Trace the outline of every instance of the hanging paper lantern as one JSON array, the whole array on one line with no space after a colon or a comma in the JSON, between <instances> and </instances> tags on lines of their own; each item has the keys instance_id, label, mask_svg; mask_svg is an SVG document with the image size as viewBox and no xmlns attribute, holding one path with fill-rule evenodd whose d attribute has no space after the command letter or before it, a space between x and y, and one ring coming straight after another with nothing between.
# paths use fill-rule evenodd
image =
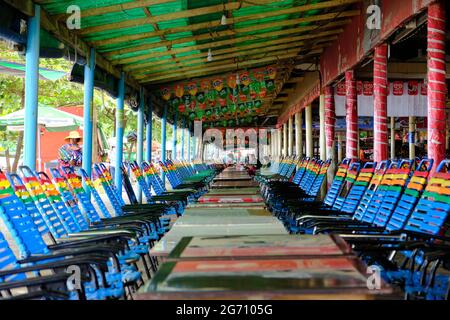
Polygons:
<instances>
[{"instance_id":1,"label":"hanging paper lantern","mask_svg":"<svg viewBox=\"0 0 450 320\"><path fill-rule=\"evenodd\" d=\"M174 108L176 108L181 104L181 100L177 97L176 97L172 99L171 103Z\"/></svg>"},{"instance_id":2,"label":"hanging paper lantern","mask_svg":"<svg viewBox=\"0 0 450 320\"><path fill-rule=\"evenodd\" d=\"M218 92L220 98L223 99L225 99L226 98L228 94L228 90L226 88L222 88L219 92L219 94Z\"/></svg>"},{"instance_id":3,"label":"hanging paper lantern","mask_svg":"<svg viewBox=\"0 0 450 320\"><path fill-rule=\"evenodd\" d=\"M196 96L196 98L197 102L202 103L204 103L206 99L206 96L204 92L198 92Z\"/></svg>"},{"instance_id":4,"label":"hanging paper lantern","mask_svg":"<svg viewBox=\"0 0 450 320\"><path fill-rule=\"evenodd\" d=\"M228 111L228 110L227 106L224 106L221 110L222 114L226 114Z\"/></svg>"},{"instance_id":5,"label":"hanging paper lantern","mask_svg":"<svg viewBox=\"0 0 450 320\"><path fill-rule=\"evenodd\" d=\"M205 111L205 115L207 118L211 118L212 113L211 110L207 110Z\"/></svg>"},{"instance_id":6,"label":"hanging paper lantern","mask_svg":"<svg viewBox=\"0 0 450 320\"><path fill-rule=\"evenodd\" d=\"M262 82L264 79L265 74L265 70L260 68L261 69L257 69L253 71L254 77L257 81Z\"/></svg>"},{"instance_id":7,"label":"hanging paper lantern","mask_svg":"<svg viewBox=\"0 0 450 320\"><path fill-rule=\"evenodd\" d=\"M274 80L273 80L270 79L265 81L265 87L267 88L268 92L273 92L275 88L275 85Z\"/></svg>"},{"instance_id":8,"label":"hanging paper lantern","mask_svg":"<svg viewBox=\"0 0 450 320\"><path fill-rule=\"evenodd\" d=\"M240 103L238 106L238 108L240 112L244 112L246 109L246 107L244 103Z\"/></svg>"},{"instance_id":9,"label":"hanging paper lantern","mask_svg":"<svg viewBox=\"0 0 450 320\"><path fill-rule=\"evenodd\" d=\"M194 119L195 121L196 116L197 115L193 112L192 111L189 115L189 119L193 121Z\"/></svg>"},{"instance_id":10,"label":"hanging paper lantern","mask_svg":"<svg viewBox=\"0 0 450 320\"><path fill-rule=\"evenodd\" d=\"M223 88L223 79L219 78L215 78L212 82L212 85L214 89L218 92L220 92Z\"/></svg>"},{"instance_id":11,"label":"hanging paper lantern","mask_svg":"<svg viewBox=\"0 0 450 320\"><path fill-rule=\"evenodd\" d=\"M169 101L171 97L171 91L169 87L163 87L161 90L161 95L164 100Z\"/></svg>"},{"instance_id":12,"label":"hanging paper lantern","mask_svg":"<svg viewBox=\"0 0 450 320\"><path fill-rule=\"evenodd\" d=\"M274 80L276 77L277 70L276 69L274 66L269 66L267 67L266 68L266 74L269 79Z\"/></svg>"},{"instance_id":13,"label":"hanging paper lantern","mask_svg":"<svg viewBox=\"0 0 450 320\"><path fill-rule=\"evenodd\" d=\"M203 110L206 109L206 103L200 103L199 102L198 107Z\"/></svg>"},{"instance_id":14,"label":"hanging paper lantern","mask_svg":"<svg viewBox=\"0 0 450 320\"><path fill-rule=\"evenodd\" d=\"M183 97L184 93L184 85L182 84L175 84L174 87L175 96L179 98Z\"/></svg>"},{"instance_id":15,"label":"hanging paper lantern","mask_svg":"<svg viewBox=\"0 0 450 320\"><path fill-rule=\"evenodd\" d=\"M178 111L181 113L184 113L186 110L186 106L184 104L180 104L178 107Z\"/></svg>"},{"instance_id":16,"label":"hanging paper lantern","mask_svg":"<svg viewBox=\"0 0 450 320\"><path fill-rule=\"evenodd\" d=\"M244 85L241 85L240 90L241 94L248 95L249 91L249 87Z\"/></svg>"},{"instance_id":17,"label":"hanging paper lantern","mask_svg":"<svg viewBox=\"0 0 450 320\"><path fill-rule=\"evenodd\" d=\"M262 99L264 99L267 95L267 89L264 87L262 87L259 93L259 97Z\"/></svg>"},{"instance_id":18,"label":"hanging paper lantern","mask_svg":"<svg viewBox=\"0 0 450 320\"><path fill-rule=\"evenodd\" d=\"M233 103L237 102L237 97L232 95L231 93L228 97L229 101L233 102Z\"/></svg>"},{"instance_id":19,"label":"hanging paper lantern","mask_svg":"<svg viewBox=\"0 0 450 320\"><path fill-rule=\"evenodd\" d=\"M242 85L247 86L249 85L251 81L248 71L247 71L240 73L240 81Z\"/></svg>"},{"instance_id":20,"label":"hanging paper lantern","mask_svg":"<svg viewBox=\"0 0 450 320\"><path fill-rule=\"evenodd\" d=\"M236 110L236 106L233 102L233 104L228 105L228 108L229 112L234 113Z\"/></svg>"},{"instance_id":21,"label":"hanging paper lantern","mask_svg":"<svg viewBox=\"0 0 450 320\"><path fill-rule=\"evenodd\" d=\"M246 102L247 100L247 95L242 93L240 94L239 95L239 101L242 102Z\"/></svg>"},{"instance_id":22,"label":"hanging paper lantern","mask_svg":"<svg viewBox=\"0 0 450 320\"><path fill-rule=\"evenodd\" d=\"M189 93L193 96L196 96L198 90L197 83L195 82L189 82L187 85L187 89Z\"/></svg>"},{"instance_id":23,"label":"hanging paper lantern","mask_svg":"<svg viewBox=\"0 0 450 320\"><path fill-rule=\"evenodd\" d=\"M219 102L220 106L225 106L227 104L227 100L222 98L219 98Z\"/></svg>"},{"instance_id":24,"label":"hanging paper lantern","mask_svg":"<svg viewBox=\"0 0 450 320\"><path fill-rule=\"evenodd\" d=\"M193 110L196 108L197 104L197 102L195 101L191 101L190 105L189 106L190 109Z\"/></svg>"},{"instance_id":25,"label":"hanging paper lantern","mask_svg":"<svg viewBox=\"0 0 450 320\"><path fill-rule=\"evenodd\" d=\"M205 79L201 80L200 84L201 90L206 91L206 92L210 90L211 86L211 83L209 79Z\"/></svg>"},{"instance_id":26,"label":"hanging paper lantern","mask_svg":"<svg viewBox=\"0 0 450 320\"><path fill-rule=\"evenodd\" d=\"M256 99L257 95L257 93L255 91L251 90L250 92L250 96L252 100Z\"/></svg>"},{"instance_id":27,"label":"hanging paper lantern","mask_svg":"<svg viewBox=\"0 0 450 320\"><path fill-rule=\"evenodd\" d=\"M227 83L228 87L232 89L236 88L237 84L236 79L236 75L234 74L232 74L227 77Z\"/></svg>"},{"instance_id":28,"label":"hanging paper lantern","mask_svg":"<svg viewBox=\"0 0 450 320\"><path fill-rule=\"evenodd\" d=\"M182 101L186 106L189 106L191 104L192 100L192 96L188 94L184 95L183 94Z\"/></svg>"},{"instance_id":29,"label":"hanging paper lantern","mask_svg":"<svg viewBox=\"0 0 450 320\"><path fill-rule=\"evenodd\" d=\"M247 103L246 101L246 106L247 110L249 110L253 108L254 106L254 105L253 101L248 101Z\"/></svg>"}]
</instances>

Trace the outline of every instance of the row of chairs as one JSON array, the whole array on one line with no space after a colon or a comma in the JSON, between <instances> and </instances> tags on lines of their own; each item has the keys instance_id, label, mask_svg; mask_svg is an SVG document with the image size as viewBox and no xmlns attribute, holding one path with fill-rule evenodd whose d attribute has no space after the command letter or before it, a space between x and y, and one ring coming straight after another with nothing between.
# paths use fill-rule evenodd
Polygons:
<instances>
[{"instance_id":1,"label":"row of chairs","mask_svg":"<svg viewBox=\"0 0 450 320\"><path fill-rule=\"evenodd\" d=\"M148 194L147 204L138 205L133 202L126 204L120 191L114 186L110 172L104 164L94 164L94 182L84 170L67 167L51 170L51 179L45 172L35 172L24 166L20 167L19 174L0 172L0 217L8 232L8 242L0 232L0 299L118 299L131 298L134 291L144 283L143 273L149 279L157 267L157 262L149 256L149 248L168 230L169 222L167 215L181 212L181 207L187 203L189 197L197 197L220 169L200 164L177 163L166 161L161 163L175 190L167 191L155 171L149 170L155 165L145 163L146 173L142 173L136 181L141 185L158 192L157 196ZM100 195L99 190L104 191L111 205L110 211ZM128 176L124 174L124 183L128 194L131 183ZM10 245L11 240L18 249L18 260ZM129 167L136 169L134 174L139 174L140 167L136 163ZM145 177L144 184L138 182ZM191 191L181 187L192 187ZM125 163L122 170L126 174Z\"/></svg>"},{"instance_id":2,"label":"row of chairs","mask_svg":"<svg viewBox=\"0 0 450 320\"><path fill-rule=\"evenodd\" d=\"M440 299L448 297L448 277L443 275L441 266L448 266L449 250L447 233L450 208L450 177L449 171L450 160L446 160L436 166L435 173L430 175L434 161L426 159L414 161L409 160L385 161L378 163L367 163L362 166L359 162L346 159L338 166L336 175L322 203L316 200L316 194L309 193L315 181L324 181L317 170L325 164L313 159L285 159L280 162L278 174L258 178L264 190L263 194L276 215L284 222L291 233L305 233L309 234L330 233L340 234L352 245L356 253L369 264L376 264L382 268L384 278L391 283L399 284L409 297L432 299ZM287 172L285 166L297 166L297 171L290 176L283 175L282 171Z\"/></svg>"}]
</instances>

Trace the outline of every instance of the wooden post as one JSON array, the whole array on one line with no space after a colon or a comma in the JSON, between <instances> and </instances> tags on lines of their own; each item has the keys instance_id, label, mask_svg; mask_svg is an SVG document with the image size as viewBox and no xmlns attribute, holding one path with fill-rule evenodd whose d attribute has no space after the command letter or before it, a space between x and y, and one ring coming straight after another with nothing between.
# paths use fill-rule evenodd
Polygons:
<instances>
[{"instance_id":1,"label":"wooden post","mask_svg":"<svg viewBox=\"0 0 450 320\"><path fill-rule=\"evenodd\" d=\"M306 156L312 158L314 155L313 144L313 140L312 119L312 107L313 106L309 105L305 107L305 113L306 133Z\"/></svg>"}]
</instances>

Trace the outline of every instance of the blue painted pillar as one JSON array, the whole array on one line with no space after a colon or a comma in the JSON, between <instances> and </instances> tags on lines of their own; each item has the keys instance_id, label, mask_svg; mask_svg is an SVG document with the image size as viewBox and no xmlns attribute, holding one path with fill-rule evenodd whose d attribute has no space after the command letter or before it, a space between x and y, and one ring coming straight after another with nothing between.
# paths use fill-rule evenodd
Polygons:
<instances>
[{"instance_id":1,"label":"blue painted pillar","mask_svg":"<svg viewBox=\"0 0 450 320\"><path fill-rule=\"evenodd\" d=\"M92 162L93 130L93 104L94 82L95 58L95 50L91 47L89 58L85 66L84 73L84 92L83 129L83 141L82 166L90 178L92 170Z\"/></svg>"},{"instance_id":2,"label":"blue painted pillar","mask_svg":"<svg viewBox=\"0 0 450 320\"><path fill-rule=\"evenodd\" d=\"M38 95L39 63L40 35L40 6L34 5L35 16L28 19L28 28L26 54L25 85L25 107L24 130L24 164L34 170L36 169L36 147L37 143L36 138L41 139L37 136L38 124Z\"/></svg>"},{"instance_id":3,"label":"blue painted pillar","mask_svg":"<svg viewBox=\"0 0 450 320\"><path fill-rule=\"evenodd\" d=\"M172 158L174 161L177 157L177 120L178 116L177 112L175 112L173 126L173 130L172 143L173 145L172 150Z\"/></svg>"},{"instance_id":4,"label":"blue painted pillar","mask_svg":"<svg viewBox=\"0 0 450 320\"><path fill-rule=\"evenodd\" d=\"M149 97L148 102L148 110L146 128L146 153L145 160L150 163L152 160L152 104L151 97Z\"/></svg>"},{"instance_id":5,"label":"blue painted pillar","mask_svg":"<svg viewBox=\"0 0 450 320\"><path fill-rule=\"evenodd\" d=\"M161 161L165 161L166 159L166 131L167 105L165 105L163 110L163 114L161 122ZM164 184L165 182L165 175L164 171L162 172L161 173L161 177L163 181Z\"/></svg>"},{"instance_id":6,"label":"blue painted pillar","mask_svg":"<svg viewBox=\"0 0 450 320\"><path fill-rule=\"evenodd\" d=\"M185 160L185 130L186 132L185 124L186 122L184 118L183 118L182 122L181 135L181 156L181 160Z\"/></svg>"},{"instance_id":7,"label":"blue painted pillar","mask_svg":"<svg viewBox=\"0 0 450 320\"><path fill-rule=\"evenodd\" d=\"M137 128L137 161L139 165L142 163L143 159L143 155L144 125L144 115L145 101L144 90L141 86L140 93L140 103L138 111ZM138 183L137 195L137 199L139 203L142 203L142 192L141 188Z\"/></svg>"},{"instance_id":8,"label":"blue painted pillar","mask_svg":"<svg viewBox=\"0 0 450 320\"><path fill-rule=\"evenodd\" d=\"M115 184L118 190L120 195L122 194L122 176L121 167L123 159L123 146L124 124L124 107L125 85L125 76L122 71L119 83L118 94L116 110L116 152L115 175Z\"/></svg>"}]
</instances>

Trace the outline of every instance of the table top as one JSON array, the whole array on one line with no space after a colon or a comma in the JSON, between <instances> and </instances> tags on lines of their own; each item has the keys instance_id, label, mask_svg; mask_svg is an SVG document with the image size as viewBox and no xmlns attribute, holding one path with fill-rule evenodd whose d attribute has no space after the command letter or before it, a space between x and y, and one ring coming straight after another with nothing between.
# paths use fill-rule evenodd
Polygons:
<instances>
[{"instance_id":1,"label":"table top","mask_svg":"<svg viewBox=\"0 0 450 320\"><path fill-rule=\"evenodd\" d=\"M355 257L331 257L319 259L291 259L237 260L174 261L164 263L154 277L140 292L145 293L164 293L183 292L191 297L203 298L206 292L219 297L238 295L270 294L279 296L288 295L294 295L298 297L304 295L313 295L317 297L331 295L336 297L357 294L365 298L375 295L392 293L392 289L383 282L379 290L369 290L367 286L367 277L365 265Z\"/></svg>"},{"instance_id":2,"label":"table top","mask_svg":"<svg viewBox=\"0 0 450 320\"><path fill-rule=\"evenodd\" d=\"M169 255L167 259L174 260L212 260L231 259L235 260L239 259L272 258L288 258L301 257L305 258L322 256L325 257L333 256L352 255L351 249L345 241L339 237L334 235L319 235L315 236L307 235L236 235L234 236L224 236L186 237L181 239Z\"/></svg>"}]
</instances>

